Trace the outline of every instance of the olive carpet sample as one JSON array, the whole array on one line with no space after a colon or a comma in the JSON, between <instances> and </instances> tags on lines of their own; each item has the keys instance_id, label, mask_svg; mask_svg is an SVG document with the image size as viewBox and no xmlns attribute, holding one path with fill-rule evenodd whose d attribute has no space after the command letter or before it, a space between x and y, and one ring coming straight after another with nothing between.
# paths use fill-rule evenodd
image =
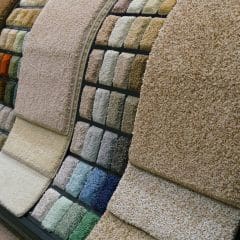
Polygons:
<instances>
[{"instance_id":1,"label":"olive carpet sample","mask_svg":"<svg viewBox=\"0 0 240 240\"><path fill-rule=\"evenodd\" d=\"M158 14L163 15L167 15L173 8L177 2L177 0L164 0L161 4L158 11Z\"/></svg>"},{"instance_id":2,"label":"olive carpet sample","mask_svg":"<svg viewBox=\"0 0 240 240\"><path fill-rule=\"evenodd\" d=\"M240 13L239 2L235 0L218 2L205 0L201 1L185 1L179 0L166 21L155 43L150 56L144 79L138 111L132 147L130 153L130 160L133 164L158 175L183 185L188 188L240 208L239 179L240 166L239 161L239 136L240 126L238 122L240 87L238 78L240 71L238 66L239 58L239 37L235 33L239 26L237 19ZM191 31L191 37L187 34Z\"/></svg>"},{"instance_id":3,"label":"olive carpet sample","mask_svg":"<svg viewBox=\"0 0 240 240\"><path fill-rule=\"evenodd\" d=\"M238 226L240 215L240 210L191 191L176 184L172 183L150 174L129 164L126 172L121 181L108 206L108 210L121 219L143 230L157 239L177 239L179 240L194 239L204 240L209 239L215 240L224 239L233 239Z\"/></svg>"},{"instance_id":4,"label":"olive carpet sample","mask_svg":"<svg viewBox=\"0 0 240 240\"><path fill-rule=\"evenodd\" d=\"M159 8L161 4L164 0L148 0L142 11L143 14L155 14L157 13Z\"/></svg>"}]
</instances>

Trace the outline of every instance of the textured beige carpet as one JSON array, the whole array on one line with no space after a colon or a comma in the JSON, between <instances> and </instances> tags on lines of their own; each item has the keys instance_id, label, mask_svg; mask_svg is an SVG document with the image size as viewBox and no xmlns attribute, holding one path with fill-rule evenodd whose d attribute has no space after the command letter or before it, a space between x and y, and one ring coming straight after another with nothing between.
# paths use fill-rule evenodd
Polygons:
<instances>
[{"instance_id":1,"label":"textured beige carpet","mask_svg":"<svg viewBox=\"0 0 240 240\"><path fill-rule=\"evenodd\" d=\"M139 167L171 180L206 195L240 208L240 187L239 134L240 130L239 119L240 86L239 81L240 68L239 67L240 57L238 53L240 49L239 26L240 6L238 0L211 1L207 0L200 1L196 0L180 0L168 17L155 43L149 59L142 89L140 102L136 120L133 142L130 153L130 161Z\"/></svg>"},{"instance_id":2,"label":"textured beige carpet","mask_svg":"<svg viewBox=\"0 0 240 240\"><path fill-rule=\"evenodd\" d=\"M143 230L158 239L170 239L183 240L190 239L207 240L205 239L218 240L233 239L237 229L240 217L240 210L229 206L189 190L150 174L131 165L129 165L119 185L117 190L114 194L110 203L108 206L108 210L121 219Z\"/></svg>"}]
</instances>

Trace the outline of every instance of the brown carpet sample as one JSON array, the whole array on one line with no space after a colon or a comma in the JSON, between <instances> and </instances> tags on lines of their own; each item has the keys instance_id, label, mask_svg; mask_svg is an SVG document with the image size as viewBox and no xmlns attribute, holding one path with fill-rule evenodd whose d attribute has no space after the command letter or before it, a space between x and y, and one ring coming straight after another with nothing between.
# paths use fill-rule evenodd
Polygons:
<instances>
[{"instance_id":1,"label":"brown carpet sample","mask_svg":"<svg viewBox=\"0 0 240 240\"><path fill-rule=\"evenodd\" d=\"M177 0L165 0L160 6L158 12L158 14L163 15L167 15L173 8L177 2Z\"/></svg>"},{"instance_id":2,"label":"brown carpet sample","mask_svg":"<svg viewBox=\"0 0 240 240\"><path fill-rule=\"evenodd\" d=\"M114 6L112 12L115 13L125 13L131 1L132 0L118 0L118 1Z\"/></svg>"},{"instance_id":3,"label":"brown carpet sample","mask_svg":"<svg viewBox=\"0 0 240 240\"><path fill-rule=\"evenodd\" d=\"M95 44L102 45L108 45L108 40L115 25L115 24L119 18L118 16L110 15L105 20L101 28L98 33L97 37L96 38Z\"/></svg>"},{"instance_id":4,"label":"brown carpet sample","mask_svg":"<svg viewBox=\"0 0 240 240\"><path fill-rule=\"evenodd\" d=\"M179 0L166 21L153 47L145 75L135 127L135 133L130 154L130 162L144 169L206 195L240 208L239 174L240 170L239 157L239 137L240 127L238 119L239 113L240 90L239 79L239 57L236 53L240 50L239 37L236 33L239 26L238 18L240 14L239 0L224 0L219 2L206 0L200 2L196 0Z\"/></svg>"},{"instance_id":5,"label":"brown carpet sample","mask_svg":"<svg viewBox=\"0 0 240 240\"><path fill-rule=\"evenodd\" d=\"M5 21L8 16L8 15L14 6L16 4L17 0L1 0L0 9L0 29L2 29L5 24Z\"/></svg>"}]
</instances>

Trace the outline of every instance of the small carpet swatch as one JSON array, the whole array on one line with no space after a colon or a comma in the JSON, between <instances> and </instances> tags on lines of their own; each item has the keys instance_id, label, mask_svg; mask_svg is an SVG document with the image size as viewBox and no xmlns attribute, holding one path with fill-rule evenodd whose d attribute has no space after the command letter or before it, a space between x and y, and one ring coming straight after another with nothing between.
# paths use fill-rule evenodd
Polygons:
<instances>
[{"instance_id":1,"label":"small carpet swatch","mask_svg":"<svg viewBox=\"0 0 240 240\"><path fill-rule=\"evenodd\" d=\"M16 84L16 82L14 81L7 81L5 88L4 102L4 105L11 107L13 107L13 102L14 92Z\"/></svg>"},{"instance_id":2,"label":"small carpet swatch","mask_svg":"<svg viewBox=\"0 0 240 240\"><path fill-rule=\"evenodd\" d=\"M108 86L112 86L113 79L114 75L114 72L119 54L119 52L110 50L107 50L104 56L103 62L99 73L99 83Z\"/></svg>"},{"instance_id":3,"label":"small carpet swatch","mask_svg":"<svg viewBox=\"0 0 240 240\"><path fill-rule=\"evenodd\" d=\"M8 33L4 49L9 50L9 51L13 50L13 47L17 34L19 31L14 29L11 29Z\"/></svg>"},{"instance_id":4,"label":"small carpet swatch","mask_svg":"<svg viewBox=\"0 0 240 240\"><path fill-rule=\"evenodd\" d=\"M1 0L0 11L0 30L2 29L5 24L5 21L9 14L12 9L17 2L17 0Z\"/></svg>"},{"instance_id":5,"label":"small carpet swatch","mask_svg":"<svg viewBox=\"0 0 240 240\"><path fill-rule=\"evenodd\" d=\"M3 129L9 132L10 132L10 131L12 128L16 118L16 114L14 110L11 110L7 117L3 127Z\"/></svg>"},{"instance_id":6,"label":"small carpet swatch","mask_svg":"<svg viewBox=\"0 0 240 240\"><path fill-rule=\"evenodd\" d=\"M107 131L105 131L103 137L101 141L101 144L99 152L97 159L97 164L102 167L108 169L110 169L111 164L114 153L116 149L116 146L118 135L114 133Z\"/></svg>"},{"instance_id":7,"label":"small carpet swatch","mask_svg":"<svg viewBox=\"0 0 240 240\"><path fill-rule=\"evenodd\" d=\"M5 129L5 125L9 115L11 113L12 109L9 107L3 107L0 111L0 127L1 129Z\"/></svg>"},{"instance_id":8,"label":"small carpet swatch","mask_svg":"<svg viewBox=\"0 0 240 240\"><path fill-rule=\"evenodd\" d=\"M94 103L93 107L92 120L95 122L105 125L106 118L107 116L107 112L109 101L110 95L110 91L108 90L98 88L95 95Z\"/></svg>"},{"instance_id":9,"label":"small carpet swatch","mask_svg":"<svg viewBox=\"0 0 240 240\"><path fill-rule=\"evenodd\" d=\"M65 214L62 219L57 225L54 232L55 232L56 236L57 234L61 239L66 240L67 240L71 233L75 230L79 223L82 219L86 213L87 211L85 208L76 203L73 203L72 205Z\"/></svg>"},{"instance_id":10,"label":"small carpet swatch","mask_svg":"<svg viewBox=\"0 0 240 240\"><path fill-rule=\"evenodd\" d=\"M60 195L58 192L51 188L44 193L44 194L36 206L31 214L31 216L37 220L37 221L42 222L43 220L46 216L49 211L52 207L55 202L59 199Z\"/></svg>"},{"instance_id":11,"label":"small carpet swatch","mask_svg":"<svg viewBox=\"0 0 240 240\"><path fill-rule=\"evenodd\" d=\"M49 0L21 0L20 2L20 6L23 7L40 7L44 6L47 2Z\"/></svg>"},{"instance_id":12,"label":"small carpet swatch","mask_svg":"<svg viewBox=\"0 0 240 240\"><path fill-rule=\"evenodd\" d=\"M85 160L89 161L90 162L96 162L103 134L103 129L93 126L91 126L88 131L85 138L81 154L81 157Z\"/></svg>"},{"instance_id":13,"label":"small carpet swatch","mask_svg":"<svg viewBox=\"0 0 240 240\"><path fill-rule=\"evenodd\" d=\"M54 231L58 224L61 220L65 214L69 209L72 206L73 202L63 196L57 200L53 205L42 222L42 226L50 232L54 232Z\"/></svg>"},{"instance_id":14,"label":"small carpet swatch","mask_svg":"<svg viewBox=\"0 0 240 240\"><path fill-rule=\"evenodd\" d=\"M86 239L86 238L92 230L99 220L101 218L95 214L91 212L87 212L84 216L83 218L77 227L70 236L69 239L70 240L82 240Z\"/></svg>"},{"instance_id":15,"label":"small carpet swatch","mask_svg":"<svg viewBox=\"0 0 240 240\"><path fill-rule=\"evenodd\" d=\"M75 169L74 170L72 175L67 185L66 186L66 191L74 197L78 197L78 196L82 190L87 180L89 173L92 171L93 167L83 162L79 162Z\"/></svg>"},{"instance_id":16,"label":"small carpet swatch","mask_svg":"<svg viewBox=\"0 0 240 240\"><path fill-rule=\"evenodd\" d=\"M125 13L128 8L131 1L132 0L118 0L116 4L114 6L112 12L115 13Z\"/></svg>"},{"instance_id":17,"label":"small carpet swatch","mask_svg":"<svg viewBox=\"0 0 240 240\"><path fill-rule=\"evenodd\" d=\"M64 190L78 162L78 159L75 158L71 156L67 156L62 165L55 178L54 177L53 185L54 185Z\"/></svg>"},{"instance_id":18,"label":"small carpet swatch","mask_svg":"<svg viewBox=\"0 0 240 240\"><path fill-rule=\"evenodd\" d=\"M133 0L130 4L127 10L127 13L138 14L140 13L147 2L149 0Z\"/></svg>"},{"instance_id":19,"label":"small carpet swatch","mask_svg":"<svg viewBox=\"0 0 240 240\"><path fill-rule=\"evenodd\" d=\"M157 13L159 8L161 4L164 0L148 0L142 11L143 14L155 14Z\"/></svg>"},{"instance_id":20,"label":"small carpet swatch","mask_svg":"<svg viewBox=\"0 0 240 240\"><path fill-rule=\"evenodd\" d=\"M135 17L131 17L126 16L119 18L116 23L114 28L109 38L108 45L112 47L122 47L122 46L130 28L132 24L135 19Z\"/></svg>"},{"instance_id":21,"label":"small carpet swatch","mask_svg":"<svg viewBox=\"0 0 240 240\"><path fill-rule=\"evenodd\" d=\"M173 8L177 2L177 0L164 0L160 6L158 12L159 15L167 15Z\"/></svg>"},{"instance_id":22,"label":"small carpet swatch","mask_svg":"<svg viewBox=\"0 0 240 240\"><path fill-rule=\"evenodd\" d=\"M5 28L1 31L0 40L0 47L1 49L5 49L6 43L8 37L8 33L9 33L11 29Z\"/></svg>"},{"instance_id":23,"label":"small carpet swatch","mask_svg":"<svg viewBox=\"0 0 240 240\"><path fill-rule=\"evenodd\" d=\"M13 55L8 54L4 54L2 57L0 64L0 76L7 77L8 77L8 71L10 63L12 56Z\"/></svg>"},{"instance_id":24,"label":"small carpet swatch","mask_svg":"<svg viewBox=\"0 0 240 240\"><path fill-rule=\"evenodd\" d=\"M143 230L157 239L177 239L179 240L194 239L204 240L209 239L213 240L226 239L233 239L235 233L238 227L240 215L240 210L229 206L194 192L138 169L131 165L129 165L121 181L108 206L108 210L121 219Z\"/></svg>"},{"instance_id":25,"label":"small carpet swatch","mask_svg":"<svg viewBox=\"0 0 240 240\"><path fill-rule=\"evenodd\" d=\"M5 94L6 80L1 79L0 84L0 101L3 102L4 96Z\"/></svg>"},{"instance_id":26,"label":"small carpet swatch","mask_svg":"<svg viewBox=\"0 0 240 240\"><path fill-rule=\"evenodd\" d=\"M19 53L22 53L22 50L24 42L27 32L25 31L18 31L18 32L15 39L14 43L12 47L12 51Z\"/></svg>"},{"instance_id":27,"label":"small carpet swatch","mask_svg":"<svg viewBox=\"0 0 240 240\"><path fill-rule=\"evenodd\" d=\"M91 53L89 57L88 65L87 70L85 76L85 80L88 82L97 83L98 81L99 72L102 65L104 55L104 51L102 50L94 49Z\"/></svg>"},{"instance_id":28,"label":"small carpet swatch","mask_svg":"<svg viewBox=\"0 0 240 240\"><path fill-rule=\"evenodd\" d=\"M19 63L20 65L20 60L21 58L16 56L12 56L11 60L10 61L9 69L8 70L8 74L9 78L17 78L18 68Z\"/></svg>"},{"instance_id":29,"label":"small carpet swatch","mask_svg":"<svg viewBox=\"0 0 240 240\"><path fill-rule=\"evenodd\" d=\"M85 137L90 126L88 123L82 122L80 122L80 121L76 123L73 136L72 141L70 148L70 150L71 152L80 156L83 146L85 138Z\"/></svg>"},{"instance_id":30,"label":"small carpet swatch","mask_svg":"<svg viewBox=\"0 0 240 240\"><path fill-rule=\"evenodd\" d=\"M0 133L0 148L1 150L8 136L6 134Z\"/></svg>"}]
</instances>

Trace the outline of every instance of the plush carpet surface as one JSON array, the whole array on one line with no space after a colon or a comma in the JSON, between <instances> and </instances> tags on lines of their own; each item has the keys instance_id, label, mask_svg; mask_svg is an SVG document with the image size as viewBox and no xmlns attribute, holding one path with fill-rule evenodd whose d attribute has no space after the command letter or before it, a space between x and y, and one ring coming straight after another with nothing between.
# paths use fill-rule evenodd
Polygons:
<instances>
[{"instance_id":1,"label":"plush carpet surface","mask_svg":"<svg viewBox=\"0 0 240 240\"><path fill-rule=\"evenodd\" d=\"M58 134L46 129L37 126L19 118L17 118L13 128L4 146L3 151L19 161L47 177L52 178L55 174L60 164L65 153L66 144L68 144L67 137ZM8 184L9 188L12 186Z\"/></svg>"},{"instance_id":2,"label":"plush carpet surface","mask_svg":"<svg viewBox=\"0 0 240 240\"><path fill-rule=\"evenodd\" d=\"M104 240L108 239L125 240L154 240L154 238L148 235L139 229L133 226L126 223L107 211L101 218L100 220L91 233L87 238L87 240Z\"/></svg>"},{"instance_id":3,"label":"plush carpet surface","mask_svg":"<svg viewBox=\"0 0 240 240\"><path fill-rule=\"evenodd\" d=\"M218 2L214 1L184 1L180 0L169 15L155 43L149 59L141 94L141 98L138 110L132 147L130 153L130 161L135 165L216 199L240 208L239 179L239 135L240 127L238 123L239 109L239 95L240 87L238 78L240 71L238 64L240 59L238 54L239 48L239 37L236 33L239 26L238 18L240 14L239 2L235 0Z\"/></svg>"},{"instance_id":4,"label":"plush carpet surface","mask_svg":"<svg viewBox=\"0 0 240 240\"><path fill-rule=\"evenodd\" d=\"M0 155L0 204L11 212L18 217L22 216L24 214L33 207L35 203L46 189L49 183L49 179L47 178L16 160L5 154L1 152Z\"/></svg>"},{"instance_id":5,"label":"plush carpet surface","mask_svg":"<svg viewBox=\"0 0 240 240\"><path fill-rule=\"evenodd\" d=\"M235 233L238 227L240 216L240 210L237 209L199 194L150 174L131 165L129 165L124 176L121 181L117 190L114 194L108 206L108 210L121 219L143 230L158 239L175 239L179 240L194 239L204 240L209 239L215 240L233 239Z\"/></svg>"},{"instance_id":6,"label":"plush carpet surface","mask_svg":"<svg viewBox=\"0 0 240 240\"><path fill-rule=\"evenodd\" d=\"M85 0L81 1L75 0L53 0L48 2L36 21L27 39L24 49L24 56L22 60L18 91L16 105L16 112L23 118L62 134L67 135L72 129L75 118L79 93L85 65L87 60L87 56L92 42L100 25L115 1L111 0L106 1L104 0Z\"/></svg>"}]
</instances>

